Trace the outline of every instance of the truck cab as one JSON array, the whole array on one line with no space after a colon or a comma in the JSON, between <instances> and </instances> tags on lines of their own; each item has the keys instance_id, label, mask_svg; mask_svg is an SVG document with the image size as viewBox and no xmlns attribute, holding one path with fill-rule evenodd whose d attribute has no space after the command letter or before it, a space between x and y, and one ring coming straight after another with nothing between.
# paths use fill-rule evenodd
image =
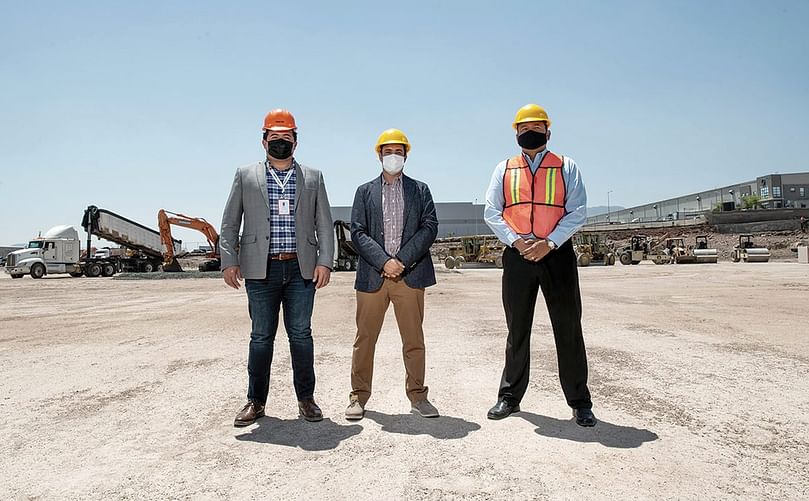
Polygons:
<instances>
[{"instance_id":1,"label":"truck cab","mask_svg":"<svg viewBox=\"0 0 809 501\"><path fill-rule=\"evenodd\" d=\"M26 274L30 274L34 278L41 278L48 273L68 273L81 272L78 265L80 253L80 243L77 230L72 226L57 226L48 231L44 236L35 238L29 242L26 248L15 251L8 255L5 270L13 278L20 278Z\"/></svg>"}]
</instances>

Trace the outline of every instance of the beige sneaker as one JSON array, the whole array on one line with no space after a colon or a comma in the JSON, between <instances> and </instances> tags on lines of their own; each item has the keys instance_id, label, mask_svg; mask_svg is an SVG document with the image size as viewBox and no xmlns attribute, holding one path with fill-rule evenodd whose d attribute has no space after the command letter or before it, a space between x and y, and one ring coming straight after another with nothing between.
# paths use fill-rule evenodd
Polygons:
<instances>
[{"instance_id":1,"label":"beige sneaker","mask_svg":"<svg viewBox=\"0 0 809 501\"><path fill-rule=\"evenodd\" d=\"M361 420L364 416L364 408L362 404L357 400L352 400L345 412L345 416L347 420Z\"/></svg>"},{"instance_id":2,"label":"beige sneaker","mask_svg":"<svg viewBox=\"0 0 809 501\"><path fill-rule=\"evenodd\" d=\"M416 413L423 417L428 418L432 418L439 417L439 413L437 409L426 399L419 401L412 404L411 411Z\"/></svg>"}]
</instances>

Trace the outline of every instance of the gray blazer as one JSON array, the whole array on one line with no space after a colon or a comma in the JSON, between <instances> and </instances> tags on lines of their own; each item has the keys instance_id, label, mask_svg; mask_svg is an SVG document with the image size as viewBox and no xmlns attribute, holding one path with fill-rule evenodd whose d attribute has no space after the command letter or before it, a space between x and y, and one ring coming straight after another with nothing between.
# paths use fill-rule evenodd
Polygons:
<instances>
[{"instance_id":1,"label":"gray blazer","mask_svg":"<svg viewBox=\"0 0 809 501\"><path fill-rule=\"evenodd\" d=\"M244 279L265 279L267 272L267 261L270 245L269 200L264 162L258 162L237 169L223 215L219 243L222 269L239 264ZM316 265L333 268L335 237L329 203L323 177L320 171L295 163L296 175L296 192L294 205L298 261L303 279L312 280ZM239 233L243 218L244 224L240 240Z\"/></svg>"},{"instance_id":2,"label":"gray blazer","mask_svg":"<svg viewBox=\"0 0 809 501\"><path fill-rule=\"evenodd\" d=\"M438 226L435 206L429 188L425 183L403 176L404 221L401 247L396 256L390 256L384 249L384 226L382 204L382 175L361 186L357 189L352 209L351 224L351 238L360 257L356 274L355 289L362 292L374 292L382 286L383 280L381 273L385 263L392 257L399 259L404 265L403 279L410 288L424 288L437 284L431 256L429 250L437 236Z\"/></svg>"}]
</instances>

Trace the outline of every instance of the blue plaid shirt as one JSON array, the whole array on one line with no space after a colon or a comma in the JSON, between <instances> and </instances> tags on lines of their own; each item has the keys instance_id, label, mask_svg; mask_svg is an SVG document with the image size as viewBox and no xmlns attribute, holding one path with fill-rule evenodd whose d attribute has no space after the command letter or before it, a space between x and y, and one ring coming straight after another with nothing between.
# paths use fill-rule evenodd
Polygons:
<instances>
[{"instance_id":1,"label":"blue plaid shirt","mask_svg":"<svg viewBox=\"0 0 809 501\"><path fill-rule=\"evenodd\" d=\"M265 172L267 180L269 205L270 209L270 254L289 253L297 252L295 217L296 172L297 162L293 161L289 171L279 171L265 162ZM282 198L289 200L289 215L281 215L279 209L279 202ZM270 172L270 168L282 183L288 174L290 175L283 191Z\"/></svg>"}]
</instances>

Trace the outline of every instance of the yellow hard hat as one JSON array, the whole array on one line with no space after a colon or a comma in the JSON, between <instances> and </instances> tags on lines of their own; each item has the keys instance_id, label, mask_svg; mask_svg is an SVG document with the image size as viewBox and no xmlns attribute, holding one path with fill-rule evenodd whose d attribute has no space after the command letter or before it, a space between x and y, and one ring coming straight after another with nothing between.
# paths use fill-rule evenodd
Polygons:
<instances>
[{"instance_id":1,"label":"yellow hard hat","mask_svg":"<svg viewBox=\"0 0 809 501\"><path fill-rule=\"evenodd\" d=\"M544 108L536 104L527 104L519 109L516 114L513 124L513 128L516 129L519 123L542 121L546 122L547 128L550 128L551 124L551 120L549 118L547 113Z\"/></svg>"},{"instance_id":2,"label":"yellow hard hat","mask_svg":"<svg viewBox=\"0 0 809 501\"><path fill-rule=\"evenodd\" d=\"M409 153L411 146L406 135L399 129L392 128L386 130L379 135L376 144L376 150L379 154L383 145L390 144L400 144L404 145L406 153Z\"/></svg>"}]
</instances>

